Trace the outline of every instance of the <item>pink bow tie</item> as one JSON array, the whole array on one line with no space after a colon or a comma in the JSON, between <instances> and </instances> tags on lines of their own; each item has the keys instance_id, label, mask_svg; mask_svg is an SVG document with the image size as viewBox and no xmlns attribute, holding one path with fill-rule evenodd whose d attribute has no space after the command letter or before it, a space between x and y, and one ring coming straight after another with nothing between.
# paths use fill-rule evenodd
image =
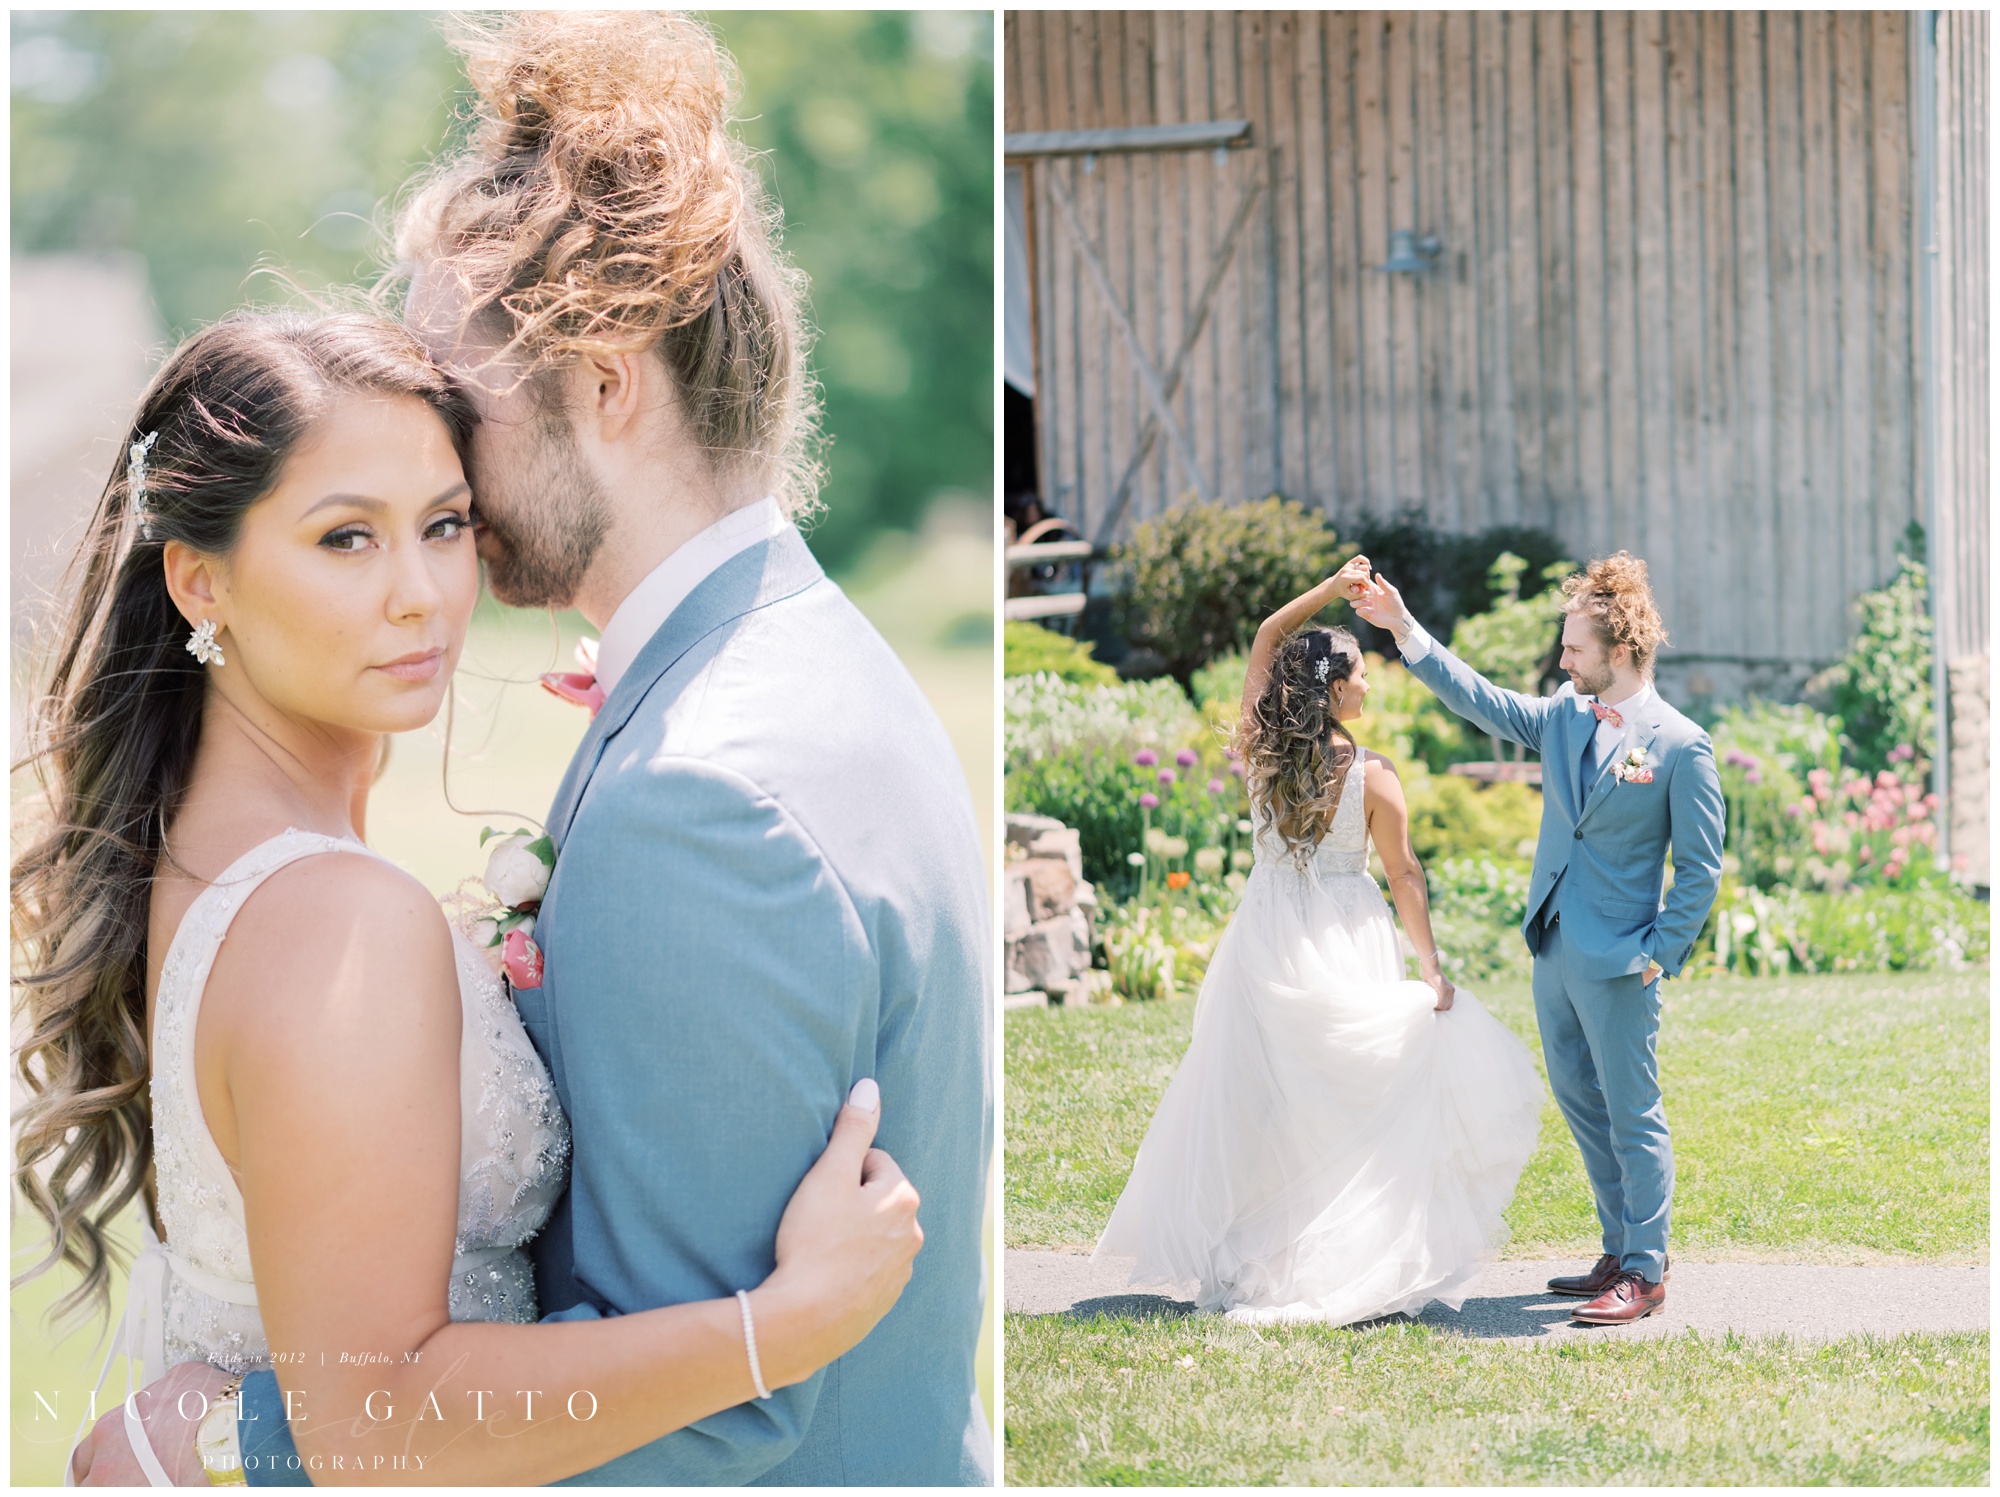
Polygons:
<instances>
[{"instance_id":1,"label":"pink bow tie","mask_svg":"<svg viewBox=\"0 0 2000 1497\"><path fill-rule=\"evenodd\" d=\"M546 690L568 702L587 707L594 717L605 701L607 694L592 674L577 672L549 672L540 677L541 684Z\"/></svg>"},{"instance_id":2,"label":"pink bow tie","mask_svg":"<svg viewBox=\"0 0 2000 1497\"><path fill-rule=\"evenodd\" d=\"M1621 715L1614 709L1592 700L1590 706L1597 721L1602 722L1607 720L1616 728L1622 728L1623 724Z\"/></svg>"}]
</instances>

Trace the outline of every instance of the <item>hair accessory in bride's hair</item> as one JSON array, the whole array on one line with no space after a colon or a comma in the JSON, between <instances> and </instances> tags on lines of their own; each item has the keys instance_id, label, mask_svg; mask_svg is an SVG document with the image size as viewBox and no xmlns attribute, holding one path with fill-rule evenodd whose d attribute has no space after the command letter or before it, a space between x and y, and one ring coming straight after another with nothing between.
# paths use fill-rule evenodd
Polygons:
<instances>
[{"instance_id":1,"label":"hair accessory in bride's hair","mask_svg":"<svg viewBox=\"0 0 2000 1497\"><path fill-rule=\"evenodd\" d=\"M157 428L139 441L133 442L128 449L128 461L127 476L130 506L144 524L151 521L152 512L146 501L146 468L147 458L159 435Z\"/></svg>"},{"instance_id":2,"label":"hair accessory in bride's hair","mask_svg":"<svg viewBox=\"0 0 2000 1497\"><path fill-rule=\"evenodd\" d=\"M1315 668L1316 677L1320 684L1325 684L1330 674L1331 668L1331 655L1319 659Z\"/></svg>"}]
</instances>

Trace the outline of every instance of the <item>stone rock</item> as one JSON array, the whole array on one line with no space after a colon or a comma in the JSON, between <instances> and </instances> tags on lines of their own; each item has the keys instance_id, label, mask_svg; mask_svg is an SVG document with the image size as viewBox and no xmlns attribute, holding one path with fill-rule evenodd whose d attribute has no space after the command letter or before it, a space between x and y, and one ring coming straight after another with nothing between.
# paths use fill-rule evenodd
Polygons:
<instances>
[{"instance_id":1,"label":"stone rock","mask_svg":"<svg viewBox=\"0 0 2000 1497\"><path fill-rule=\"evenodd\" d=\"M1034 922L1030 909L1030 881L1025 867L1017 863L1008 865L1004 871L1004 935L1010 941L1023 932Z\"/></svg>"},{"instance_id":2,"label":"stone rock","mask_svg":"<svg viewBox=\"0 0 2000 1497\"><path fill-rule=\"evenodd\" d=\"M1076 879L1067 862L1059 858L1031 857L1008 866L1010 877L1019 876L1026 884L1028 914L1032 924L1067 914L1075 908Z\"/></svg>"},{"instance_id":3,"label":"stone rock","mask_svg":"<svg viewBox=\"0 0 2000 1497\"><path fill-rule=\"evenodd\" d=\"M1044 988L1067 981L1077 970L1074 929L1070 916L1066 914L1036 924L1014 944L1019 971L1030 979L1027 986Z\"/></svg>"},{"instance_id":4,"label":"stone rock","mask_svg":"<svg viewBox=\"0 0 2000 1497\"><path fill-rule=\"evenodd\" d=\"M1077 908L1088 911L1094 911L1101 906L1093 884L1087 881L1080 881L1077 886L1075 901Z\"/></svg>"},{"instance_id":5,"label":"stone rock","mask_svg":"<svg viewBox=\"0 0 2000 1497\"><path fill-rule=\"evenodd\" d=\"M1050 994L1037 990L1029 990L1019 993L1010 993L1004 1000L1004 1009L1010 1010L1024 1008L1045 1008L1049 1006Z\"/></svg>"},{"instance_id":6,"label":"stone rock","mask_svg":"<svg viewBox=\"0 0 2000 1497\"><path fill-rule=\"evenodd\" d=\"M1043 834L1064 829L1063 823L1055 818L1020 812L1007 812L1005 820L1009 856L1025 856L1034 841Z\"/></svg>"},{"instance_id":7,"label":"stone rock","mask_svg":"<svg viewBox=\"0 0 2000 1497\"><path fill-rule=\"evenodd\" d=\"M1083 871L1080 843L1080 831L1060 826L1053 830L1042 831L1027 847L1030 858L1061 858L1067 863L1075 881L1083 881Z\"/></svg>"}]
</instances>

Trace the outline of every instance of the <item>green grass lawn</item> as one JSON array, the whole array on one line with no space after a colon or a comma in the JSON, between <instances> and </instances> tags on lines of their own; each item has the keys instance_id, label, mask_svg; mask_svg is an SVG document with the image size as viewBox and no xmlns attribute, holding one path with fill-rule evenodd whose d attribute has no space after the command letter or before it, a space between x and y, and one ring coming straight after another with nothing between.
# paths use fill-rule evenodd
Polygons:
<instances>
[{"instance_id":1,"label":"green grass lawn","mask_svg":"<svg viewBox=\"0 0 2000 1497\"><path fill-rule=\"evenodd\" d=\"M587 720L587 714L543 692L534 682L543 670L568 669L583 620L499 608L482 602L457 678L460 703L449 739L451 807L444 795L445 723L397 738L386 774L371 796L368 839L440 894L483 871L479 828L543 816ZM936 507L921 537L888 536L842 583L910 669L949 733L967 778L990 868L994 797L994 671L991 512L961 505ZM60 1484L64 1457L104 1350L95 1326L57 1341L44 1326L43 1311L72 1280L58 1271L11 1294L11 1477L15 1485ZM989 1296L979 1355L980 1388L989 1417L994 1413L995 1306ZM15 1271L39 1255L38 1220L17 1208L13 1226ZM113 1400L123 1392L122 1359L106 1385ZM995 1233L990 1203L985 1233L989 1267ZM123 1274L114 1283L114 1318L123 1309ZM136 1241L136 1227L127 1222L126 1241Z\"/></svg>"},{"instance_id":2,"label":"green grass lawn","mask_svg":"<svg viewBox=\"0 0 2000 1497\"><path fill-rule=\"evenodd\" d=\"M1237 1328L1212 1317L1071 1319L1006 1316L1006 1478L1010 1484L1985 1484L1988 1478L1989 1336L1980 1333L1812 1342L1691 1334L1670 1340L1531 1346L1468 1340L1419 1326ZM1677 1162L1673 1250L1691 1260L1988 1261L1988 973L1726 979L1667 986L1659 1051ZM1188 1042L1192 1002L1008 1014L1006 1232L1009 1246L1089 1244L1109 1215L1155 1106ZM1595 1256L1597 1235L1577 1151L1552 1101L1510 1214L1510 1256ZM1539 1054L1530 995L1519 982L1481 996Z\"/></svg>"},{"instance_id":3,"label":"green grass lawn","mask_svg":"<svg viewBox=\"0 0 2000 1497\"><path fill-rule=\"evenodd\" d=\"M1659 1047L1664 1094L1675 1145L1674 1250L1693 1259L1988 1261L1988 972L1966 972L1707 980L1667 986ZM1014 1011L1006 1019L1006 1237L1009 1247L1091 1244L1108 1217L1157 1102L1187 1044L1194 1004L1179 1002L1119 1007ZM1552 1100L1545 1107L1541 1137L1509 1215L1511 1257L1596 1255L1596 1222L1577 1150ZM1539 1055L1531 997L1518 983L1481 996Z\"/></svg>"},{"instance_id":4,"label":"green grass lawn","mask_svg":"<svg viewBox=\"0 0 2000 1497\"><path fill-rule=\"evenodd\" d=\"M1009 1485L1523 1485L1986 1484L1989 1474L1988 1399L1989 1338L1986 1334L1910 1335L1817 1343L1711 1336L1544 1347L1472 1342L1419 1325L1392 1324L1357 1330L1299 1326L1252 1331L1209 1317L1138 1320L1007 1316L1008 1357L1006 1467Z\"/></svg>"}]
</instances>

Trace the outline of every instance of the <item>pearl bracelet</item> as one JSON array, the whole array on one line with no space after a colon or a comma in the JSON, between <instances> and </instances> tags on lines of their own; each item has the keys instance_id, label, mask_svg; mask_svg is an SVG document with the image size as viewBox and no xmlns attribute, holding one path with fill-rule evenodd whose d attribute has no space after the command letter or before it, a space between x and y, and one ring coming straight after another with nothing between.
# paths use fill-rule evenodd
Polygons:
<instances>
[{"instance_id":1,"label":"pearl bracelet","mask_svg":"<svg viewBox=\"0 0 2000 1497\"><path fill-rule=\"evenodd\" d=\"M773 1396L763 1380L755 1336L754 1322L748 1292L738 1289L736 1296L740 1306L747 1356L753 1385L760 1400L768 1400Z\"/></svg>"}]
</instances>

